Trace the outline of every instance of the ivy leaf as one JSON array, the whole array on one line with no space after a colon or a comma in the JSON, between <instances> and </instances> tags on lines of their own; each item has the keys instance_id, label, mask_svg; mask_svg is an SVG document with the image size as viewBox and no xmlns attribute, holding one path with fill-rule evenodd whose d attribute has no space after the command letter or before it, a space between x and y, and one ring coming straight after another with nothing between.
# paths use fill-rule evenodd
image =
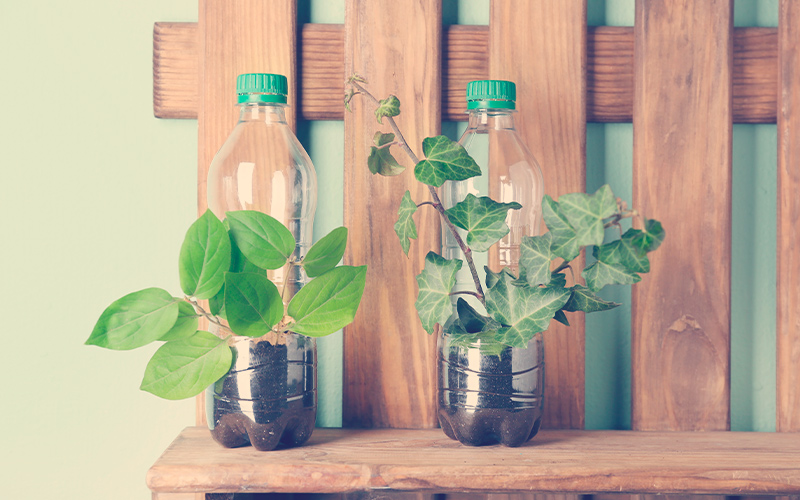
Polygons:
<instances>
[{"instance_id":1,"label":"ivy leaf","mask_svg":"<svg viewBox=\"0 0 800 500\"><path fill-rule=\"evenodd\" d=\"M227 373L230 369L232 362L232 352L225 341L208 332L199 331L194 335L185 339L167 342L157 350L147 365L142 383L140 388L164 399L175 400L196 396Z\"/></svg>"},{"instance_id":2,"label":"ivy leaf","mask_svg":"<svg viewBox=\"0 0 800 500\"><path fill-rule=\"evenodd\" d=\"M626 268L630 271L640 273L646 273L650 271L650 264L646 252L634 244L634 240L637 235L638 230L630 229L618 240L609 243L598 247L598 254L604 262L611 264L618 264Z\"/></svg>"},{"instance_id":3,"label":"ivy leaf","mask_svg":"<svg viewBox=\"0 0 800 500\"><path fill-rule=\"evenodd\" d=\"M227 216L230 226L230 232L236 244L246 258L261 269L277 269L283 266L295 249L295 241L290 231L277 220L270 216L261 212L248 210L228 212Z\"/></svg>"},{"instance_id":4,"label":"ivy leaf","mask_svg":"<svg viewBox=\"0 0 800 500\"><path fill-rule=\"evenodd\" d=\"M459 322L464 331L471 334L489 332L495 332L500 329L502 325L490 317L482 315L477 311L463 298L458 298L456 306L456 310Z\"/></svg>"},{"instance_id":5,"label":"ivy leaf","mask_svg":"<svg viewBox=\"0 0 800 500\"><path fill-rule=\"evenodd\" d=\"M415 167L415 176L420 182L434 187L438 187L448 180L458 181L481 175L480 167L461 145L444 136L443 135L423 139L423 151L426 158L418 163Z\"/></svg>"},{"instance_id":6,"label":"ivy leaf","mask_svg":"<svg viewBox=\"0 0 800 500\"><path fill-rule=\"evenodd\" d=\"M557 287L566 288L566 277L562 272L555 273L551 273L550 281L548 285L550 287Z\"/></svg>"},{"instance_id":7,"label":"ivy leaf","mask_svg":"<svg viewBox=\"0 0 800 500\"><path fill-rule=\"evenodd\" d=\"M496 242L509 233L509 229L505 222L509 208L517 210L523 207L518 203L499 203L488 197L478 197L468 193L465 199L446 211L451 222L455 225L468 231L466 243L472 250L480 252L486 251Z\"/></svg>"},{"instance_id":8,"label":"ivy leaf","mask_svg":"<svg viewBox=\"0 0 800 500\"><path fill-rule=\"evenodd\" d=\"M197 331L198 325L198 315L192 306L188 302L182 301L178 301L178 315L174 326L158 340L165 341L181 340L192 335Z\"/></svg>"},{"instance_id":9,"label":"ivy leaf","mask_svg":"<svg viewBox=\"0 0 800 500\"><path fill-rule=\"evenodd\" d=\"M567 219L576 232L579 246L602 245L604 237L604 226L603 219L607 218L614 214L617 210L616 198L608 185L603 185L594 194L574 193L562 195L558 200L560 211Z\"/></svg>"},{"instance_id":10,"label":"ivy leaf","mask_svg":"<svg viewBox=\"0 0 800 500\"><path fill-rule=\"evenodd\" d=\"M492 288L502 276L502 272L498 273L493 272L488 266L484 266L484 270L486 275L485 281L487 288Z\"/></svg>"},{"instance_id":11,"label":"ivy leaf","mask_svg":"<svg viewBox=\"0 0 800 500\"><path fill-rule=\"evenodd\" d=\"M192 224L187 232L180 251L179 268L181 288L186 295L193 296L199 299L207 299L213 297L220 289L224 282L224 272L230 267L231 255L230 242L223 224L209 209Z\"/></svg>"},{"instance_id":12,"label":"ivy leaf","mask_svg":"<svg viewBox=\"0 0 800 500\"><path fill-rule=\"evenodd\" d=\"M537 286L541 284L547 285L551 279L551 275L550 266L553 255L551 250L552 240L552 234L549 232L541 236L527 237L523 237L520 246L520 257L519 264L521 269L524 269L527 282L532 286Z\"/></svg>"},{"instance_id":13,"label":"ivy leaf","mask_svg":"<svg viewBox=\"0 0 800 500\"><path fill-rule=\"evenodd\" d=\"M419 291L415 306L425 331L432 334L436 323L444 324L450 316L453 308L449 295L456 281L456 275L464 263L458 259L448 260L433 252L427 252L424 269L416 278L419 287Z\"/></svg>"},{"instance_id":14,"label":"ivy leaf","mask_svg":"<svg viewBox=\"0 0 800 500\"><path fill-rule=\"evenodd\" d=\"M265 275L253 273L226 273L225 291L225 309L228 323L235 334L251 337L259 337L270 331L282 318L284 310L281 295L276 286Z\"/></svg>"},{"instance_id":15,"label":"ivy leaf","mask_svg":"<svg viewBox=\"0 0 800 500\"><path fill-rule=\"evenodd\" d=\"M417 229L414 221L412 217L417 209L417 205L411 198L410 191L407 190L402 198L398 211L398 220L394 225L394 229L400 241L401 247L407 256L410 246L410 239L417 239Z\"/></svg>"},{"instance_id":16,"label":"ivy leaf","mask_svg":"<svg viewBox=\"0 0 800 500\"><path fill-rule=\"evenodd\" d=\"M302 266L306 273L310 277L316 277L334 268L342 258L346 247L348 231L346 227L340 227L335 229L314 244L302 261Z\"/></svg>"},{"instance_id":17,"label":"ivy leaf","mask_svg":"<svg viewBox=\"0 0 800 500\"><path fill-rule=\"evenodd\" d=\"M553 319L565 325L566 326L570 326L569 322L564 312L564 309L563 309L556 311L556 312L553 318Z\"/></svg>"},{"instance_id":18,"label":"ivy leaf","mask_svg":"<svg viewBox=\"0 0 800 500\"><path fill-rule=\"evenodd\" d=\"M378 123L382 123L382 117L393 117L399 115L400 111L400 101L395 95L391 95L385 99L379 101L379 106L376 108L375 113Z\"/></svg>"},{"instance_id":19,"label":"ivy leaf","mask_svg":"<svg viewBox=\"0 0 800 500\"><path fill-rule=\"evenodd\" d=\"M570 261L577 257L580 251L580 246L578 236L575 230L560 210L559 204L552 199L549 195L545 195L542 203L543 215L544 220L552 236L551 250L554 255L563 259L566 261Z\"/></svg>"},{"instance_id":20,"label":"ivy leaf","mask_svg":"<svg viewBox=\"0 0 800 500\"><path fill-rule=\"evenodd\" d=\"M572 294L563 308L564 311L572 312L577 311L582 311L587 313L605 311L622 305L618 303L607 301L597 296L588 288L579 284L571 287Z\"/></svg>"},{"instance_id":21,"label":"ivy leaf","mask_svg":"<svg viewBox=\"0 0 800 500\"><path fill-rule=\"evenodd\" d=\"M128 350L140 347L160 339L175 325L179 311L178 301L171 296L168 291L158 288L149 288L128 294L114 302L103 311L85 345L97 345L97 346L115 350Z\"/></svg>"},{"instance_id":22,"label":"ivy leaf","mask_svg":"<svg viewBox=\"0 0 800 500\"><path fill-rule=\"evenodd\" d=\"M486 294L486 305L491 317L505 326L499 332L503 343L512 347L525 347L535 334L546 330L555 314L569 299L571 292L566 289L531 287L516 287L511 282L516 278L511 274L504 271L501 278Z\"/></svg>"},{"instance_id":23,"label":"ivy leaf","mask_svg":"<svg viewBox=\"0 0 800 500\"><path fill-rule=\"evenodd\" d=\"M373 141L375 145L371 147L370 153L367 160L369 171L373 174L379 174L385 176L393 176L398 175L404 171L405 167L399 164L390 151L390 146L386 146L394 141L395 135L391 133L387 134L376 132Z\"/></svg>"},{"instance_id":24,"label":"ivy leaf","mask_svg":"<svg viewBox=\"0 0 800 500\"><path fill-rule=\"evenodd\" d=\"M352 322L357 311L364 290L367 266L338 266L312 280L298 291L288 305L288 315L294 319L295 323L290 327L293 332L307 336L318 337L334 333Z\"/></svg>"},{"instance_id":25,"label":"ivy leaf","mask_svg":"<svg viewBox=\"0 0 800 500\"><path fill-rule=\"evenodd\" d=\"M595 293L607 285L620 284L634 284L641 280L640 276L619 263L619 259L615 255L616 250L608 245L604 245L601 247L594 247L593 254L597 261L585 268L582 274L589 289Z\"/></svg>"},{"instance_id":26,"label":"ivy leaf","mask_svg":"<svg viewBox=\"0 0 800 500\"><path fill-rule=\"evenodd\" d=\"M633 237L633 244L645 252L651 252L657 249L663 241L665 237L665 232L660 222L652 219L645 219L645 230L639 230ZM626 233L627 234L636 230L629 229Z\"/></svg>"}]
</instances>

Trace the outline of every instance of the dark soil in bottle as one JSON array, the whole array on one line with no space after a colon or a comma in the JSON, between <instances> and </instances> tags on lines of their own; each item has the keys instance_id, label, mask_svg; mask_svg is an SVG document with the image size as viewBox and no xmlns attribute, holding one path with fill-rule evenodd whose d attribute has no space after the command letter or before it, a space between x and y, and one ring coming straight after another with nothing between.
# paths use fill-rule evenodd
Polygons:
<instances>
[{"instance_id":1,"label":"dark soil in bottle","mask_svg":"<svg viewBox=\"0 0 800 500\"><path fill-rule=\"evenodd\" d=\"M309 439L315 426L316 402L315 350L290 347L263 342L246 342L233 348L237 359L230 373L210 388L207 394L208 416L213 438L225 447L238 447L252 444L257 450L268 451L280 446L298 446Z\"/></svg>"},{"instance_id":2,"label":"dark soil in bottle","mask_svg":"<svg viewBox=\"0 0 800 500\"><path fill-rule=\"evenodd\" d=\"M499 356L482 354L476 349L454 349L444 350L439 359L439 422L446 435L466 445L479 446L499 443L511 447L520 446L535 436L541 424L544 368L542 360L533 355L526 360L517 349L505 349Z\"/></svg>"}]
</instances>

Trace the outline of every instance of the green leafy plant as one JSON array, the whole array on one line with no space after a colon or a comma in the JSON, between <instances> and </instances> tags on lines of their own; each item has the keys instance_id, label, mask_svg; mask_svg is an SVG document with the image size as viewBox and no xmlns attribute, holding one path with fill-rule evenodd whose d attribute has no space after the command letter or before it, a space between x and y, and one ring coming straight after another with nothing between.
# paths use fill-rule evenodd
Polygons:
<instances>
[{"instance_id":1,"label":"green leafy plant","mask_svg":"<svg viewBox=\"0 0 800 500\"><path fill-rule=\"evenodd\" d=\"M195 396L228 373L232 363L231 343L238 337L249 337L275 343L290 332L315 337L331 334L352 322L364 291L366 266L337 266L345 251L347 228L337 228L313 245L301 260L294 259L296 243L290 231L274 218L257 211L229 211L223 223L210 211L206 211L188 230L180 251L179 272L183 297L174 297L166 289L150 288L131 293L114 302L102 313L86 343L114 350L130 350L157 341L165 342L155 353L146 367L141 389L166 399L181 399ZM312 279L286 302L286 279L281 290L267 277L266 270L285 269L283 276L289 277L299 267ZM201 316L210 323L216 334L197 329ZM199 302L208 299L208 312Z\"/></svg>"},{"instance_id":2,"label":"green leafy plant","mask_svg":"<svg viewBox=\"0 0 800 500\"><path fill-rule=\"evenodd\" d=\"M391 154L392 145L401 148L414 164L414 178L427 186L430 198L417 203L408 190L401 199L395 230L404 252L408 254L411 240L418 236L413 216L421 206L430 206L438 212L442 222L460 247L464 258L448 260L433 252L427 254L423 271L417 278L419 290L415 305L424 328L429 334L442 327L452 342L469 345L480 339L490 352L498 353L504 346L525 347L534 335L547 329L552 318L568 326L567 312L602 312L620 305L600 298L596 293L607 285L632 284L641 280L640 273L649 272L648 253L656 250L666 235L659 221L642 218L605 185L592 194L576 193L561 195L557 201L546 195L542 201L543 217L549 230L546 234L524 236L521 243L518 274L507 267L496 273L485 267L485 279L481 280L473 258L473 252L484 252L511 231L506 224L508 211L522 208L518 203L499 203L486 196L478 197L471 194L453 207L444 207L436 189L448 181L460 181L481 175L481 169L461 145L444 136L425 138L422 144L424 158L419 159L404 138L394 118L400 113L400 101L395 95L379 101L365 88L362 76L354 75L347 82L345 104L348 110L353 96L362 95L375 105L378 123L387 121L393 133L376 132L368 161L370 172L386 176L401 174L406 169ZM453 292L457 274L466 261L476 290ZM580 273L586 285L576 282L573 262L583 249L591 250L594 261ZM622 230L621 220L634 217L641 218L643 228ZM476 297L487 313L480 312L459 296L453 305L454 296L460 294ZM606 228L618 228L619 238L606 242ZM573 285L567 286L567 271L571 274Z\"/></svg>"}]
</instances>

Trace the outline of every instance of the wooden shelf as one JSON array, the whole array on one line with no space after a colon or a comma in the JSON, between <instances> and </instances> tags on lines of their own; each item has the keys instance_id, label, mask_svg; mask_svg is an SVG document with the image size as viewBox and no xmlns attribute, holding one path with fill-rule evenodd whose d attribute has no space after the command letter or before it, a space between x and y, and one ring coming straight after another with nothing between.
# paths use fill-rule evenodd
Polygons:
<instances>
[{"instance_id":1,"label":"wooden shelf","mask_svg":"<svg viewBox=\"0 0 800 500\"><path fill-rule=\"evenodd\" d=\"M447 438L440 429L420 430L376 429L316 429L310 441L302 447L261 453L251 448L225 449L212 440L207 428L191 427L184 430L147 473L147 484L155 493L278 492L313 493L337 493L367 490L454 492L564 492L587 493L621 492L636 493L761 494L800 494L800 434L716 432L544 431L520 449L497 446L468 448Z\"/></svg>"}]
</instances>

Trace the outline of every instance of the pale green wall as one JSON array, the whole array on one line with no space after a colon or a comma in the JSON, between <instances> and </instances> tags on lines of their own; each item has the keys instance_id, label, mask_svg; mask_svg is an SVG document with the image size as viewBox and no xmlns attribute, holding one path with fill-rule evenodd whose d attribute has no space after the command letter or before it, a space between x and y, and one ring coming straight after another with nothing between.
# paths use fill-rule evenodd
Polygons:
<instances>
[{"instance_id":1,"label":"pale green wall","mask_svg":"<svg viewBox=\"0 0 800 500\"><path fill-rule=\"evenodd\" d=\"M156 120L152 115L152 23L156 21L195 21L197 0L118 2L87 0L64 2L0 2L0 147L2 152L0 208L5 215L0 250L1 301L7 341L0 368L7 392L2 405L0 483L7 498L121 499L150 497L143 480L147 469L181 428L194 422L193 402L167 402L137 390L144 367L155 347L131 352L110 352L82 345L104 306L125 293L152 285L178 291L176 260L183 233L196 215L196 121ZM735 130L734 209L733 428L767 430L774 428L774 342L775 126L737 126ZM629 426L629 308L590 318L587 336L587 423L591 428ZM301 123L298 132L316 165L321 183L316 235L341 224L343 145L342 122ZM609 181L619 193L630 192L631 125L588 125L590 186ZM335 426L341 422L341 334L320 341L320 424ZM632 24L632 0L590 0L589 20L595 24ZM482 24L488 21L488 0L451 0L444 3L444 18L447 23ZM736 24L774 26L777 22L776 0L737 0ZM302 21L342 23L343 0L299 0ZM458 136L464 125L442 124L446 132ZM753 235L767 242L755 245Z\"/></svg>"}]
</instances>

